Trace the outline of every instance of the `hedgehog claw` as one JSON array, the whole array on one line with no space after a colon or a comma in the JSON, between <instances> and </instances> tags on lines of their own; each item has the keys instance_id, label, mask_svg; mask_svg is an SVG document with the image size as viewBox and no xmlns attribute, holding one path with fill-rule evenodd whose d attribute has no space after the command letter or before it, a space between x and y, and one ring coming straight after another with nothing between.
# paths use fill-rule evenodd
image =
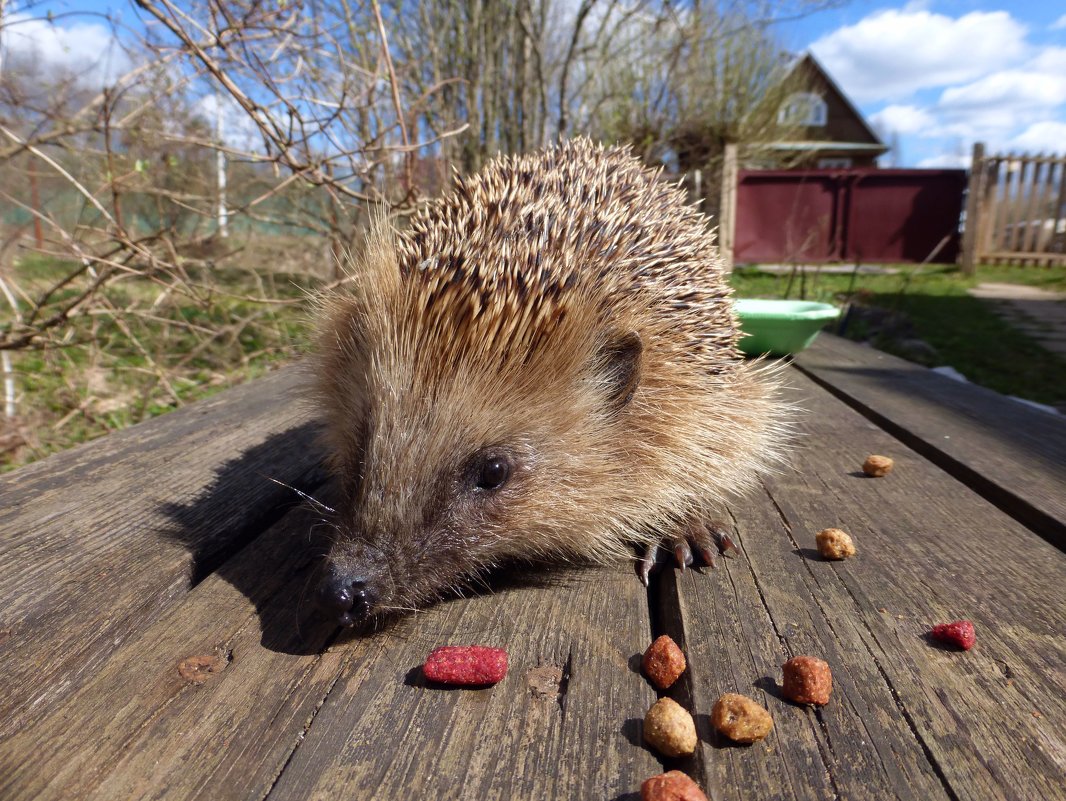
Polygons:
<instances>
[{"instance_id":1,"label":"hedgehog claw","mask_svg":"<svg viewBox=\"0 0 1066 801\"><path fill-rule=\"evenodd\" d=\"M683 572L696 561L693 554L697 554L704 564L712 569L716 567L716 557L730 551L739 552L739 548L733 539L726 524L719 522L691 523L682 535L664 540L663 545L668 545L679 570ZM650 575L659 567L660 547L656 545L649 545L637 560L636 568L638 576L646 588L649 583Z\"/></svg>"},{"instance_id":2,"label":"hedgehog claw","mask_svg":"<svg viewBox=\"0 0 1066 801\"><path fill-rule=\"evenodd\" d=\"M702 548L696 548L702 560L706 566L712 569L716 569L717 566L715 553L709 549L700 547Z\"/></svg>"},{"instance_id":3,"label":"hedgehog claw","mask_svg":"<svg viewBox=\"0 0 1066 801\"><path fill-rule=\"evenodd\" d=\"M719 551L722 555L726 555L729 550L739 554L739 549L737 545L730 535L729 530L725 523L718 521L712 521L706 525L706 529L716 541Z\"/></svg>"},{"instance_id":4,"label":"hedgehog claw","mask_svg":"<svg viewBox=\"0 0 1066 801\"><path fill-rule=\"evenodd\" d=\"M716 567L716 558L719 554L724 555L730 550L740 552L724 523L716 522L711 522L706 524L694 524L690 526L685 539L690 543L706 565L712 569Z\"/></svg>"},{"instance_id":5,"label":"hedgehog claw","mask_svg":"<svg viewBox=\"0 0 1066 801\"><path fill-rule=\"evenodd\" d=\"M685 539L678 539L673 542L673 553L677 564L683 573L685 568L693 563L693 554L689 544Z\"/></svg>"},{"instance_id":6,"label":"hedgehog claw","mask_svg":"<svg viewBox=\"0 0 1066 801\"><path fill-rule=\"evenodd\" d=\"M653 544L648 546L641 557L637 559L637 570L639 578L645 587L648 587L650 575L655 566L659 549L658 546Z\"/></svg>"}]
</instances>

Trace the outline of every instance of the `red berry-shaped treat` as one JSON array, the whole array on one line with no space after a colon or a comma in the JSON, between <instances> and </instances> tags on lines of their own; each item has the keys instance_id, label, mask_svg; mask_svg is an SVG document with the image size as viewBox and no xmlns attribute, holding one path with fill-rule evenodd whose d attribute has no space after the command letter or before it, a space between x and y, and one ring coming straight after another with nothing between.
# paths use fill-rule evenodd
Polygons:
<instances>
[{"instance_id":1,"label":"red berry-shaped treat","mask_svg":"<svg viewBox=\"0 0 1066 801\"><path fill-rule=\"evenodd\" d=\"M460 686L483 686L497 683L505 677L508 665L508 655L504 649L472 645L474 646L444 646L436 648L429 654L423 667L423 674L427 680L444 684Z\"/></svg>"},{"instance_id":2,"label":"red berry-shaped treat","mask_svg":"<svg viewBox=\"0 0 1066 801\"><path fill-rule=\"evenodd\" d=\"M932 629L931 634L936 640L955 645L964 650L970 650L975 643L975 631L972 622L965 620L961 620L948 623L935 625Z\"/></svg>"}]
</instances>

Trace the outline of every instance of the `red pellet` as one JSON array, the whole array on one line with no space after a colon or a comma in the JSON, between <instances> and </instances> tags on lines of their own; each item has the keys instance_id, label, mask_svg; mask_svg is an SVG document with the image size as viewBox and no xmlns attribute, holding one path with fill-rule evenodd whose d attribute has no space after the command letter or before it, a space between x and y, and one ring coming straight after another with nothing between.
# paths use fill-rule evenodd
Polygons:
<instances>
[{"instance_id":1,"label":"red pellet","mask_svg":"<svg viewBox=\"0 0 1066 801\"><path fill-rule=\"evenodd\" d=\"M676 770L652 777L641 785L641 801L707 801L707 797L695 782L685 774Z\"/></svg>"},{"instance_id":2,"label":"red pellet","mask_svg":"<svg viewBox=\"0 0 1066 801\"><path fill-rule=\"evenodd\" d=\"M508 655L504 649L473 645L471 646L444 646L436 648L429 654L423 667L423 674L427 680L443 684L462 686L483 686L497 683L505 677L508 665Z\"/></svg>"},{"instance_id":3,"label":"red pellet","mask_svg":"<svg viewBox=\"0 0 1066 801\"><path fill-rule=\"evenodd\" d=\"M975 643L975 631L972 622L965 620L960 620L949 623L939 624L933 627L931 633L934 638L940 641L955 645L964 650L970 650Z\"/></svg>"}]
</instances>

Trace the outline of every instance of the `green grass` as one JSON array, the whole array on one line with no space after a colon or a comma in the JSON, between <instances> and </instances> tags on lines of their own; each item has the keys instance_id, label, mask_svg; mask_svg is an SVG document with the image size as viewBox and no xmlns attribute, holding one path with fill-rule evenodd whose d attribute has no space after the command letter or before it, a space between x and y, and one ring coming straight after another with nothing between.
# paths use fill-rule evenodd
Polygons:
<instances>
[{"instance_id":1,"label":"green grass","mask_svg":"<svg viewBox=\"0 0 1066 801\"><path fill-rule=\"evenodd\" d=\"M212 292L201 291L197 297L179 291L163 294L160 284L142 279L122 279L107 286L105 296L114 309L133 312L112 315L98 306L92 314L75 318L68 332L69 345L12 353L19 398L18 430L27 444L0 454L0 470L10 469L171 410L267 372L277 364L293 359L307 347L309 310L302 288L310 284L306 278L279 274L258 277L241 270L220 270L210 276ZM65 275L74 265L41 258L19 259L14 272L20 286L32 296ZM288 304L262 303L247 299L261 296L292 301ZM0 310L0 325L7 322Z\"/></svg>"},{"instance_id":2,"label":"green grass","mask_svg":"<svg viewBox=\"0 0 1066 801\"><path fill-rule=\"evenodd\" d=\"M1057 291L1066 290L1066 268L987 267L971 278L948 266L899 266L900 274L871 276L819 275L796 276L789 287L789 276L767 275L742 268L733 273L733 285L739 297L788 297L844 304L850 299L854 310L842 322L844 335L854 339L868 340L880 349L933 366L949 364L972 381L998 391L1053 405L1066 405L1066 361L1015 328L997 314L990 303L967 295L968 288L983 282L1019 283ZM913 347L915 338L935 348L935 355Z\"/></svg>"}]
</instances>

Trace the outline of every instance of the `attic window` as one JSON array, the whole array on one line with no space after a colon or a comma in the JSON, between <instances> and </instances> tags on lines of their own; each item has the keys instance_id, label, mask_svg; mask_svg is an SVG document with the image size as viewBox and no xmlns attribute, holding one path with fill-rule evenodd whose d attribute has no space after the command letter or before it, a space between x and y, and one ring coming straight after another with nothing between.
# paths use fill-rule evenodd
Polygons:
<instances>
[{"instance_id":1,"label":"attic window","mask_svg":"<svg viewBox=\"0 0 1066 801\"><path fill-rule=\"evenodd\" d=\"M827 107L825 102L818 94L806 92L797 92L788 97L779 109L778 118L778 123L782 125L803 126L825 126L827 122Z\"/></svg>"}]
</instances>

